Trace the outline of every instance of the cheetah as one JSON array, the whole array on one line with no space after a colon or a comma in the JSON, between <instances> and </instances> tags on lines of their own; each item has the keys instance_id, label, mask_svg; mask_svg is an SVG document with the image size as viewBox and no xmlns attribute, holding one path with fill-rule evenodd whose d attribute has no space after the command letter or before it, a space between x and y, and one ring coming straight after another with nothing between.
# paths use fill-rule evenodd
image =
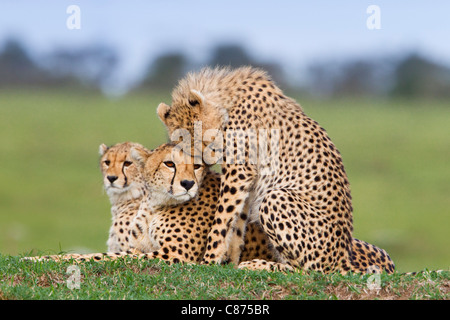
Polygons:
<instances>
[{"instance_id":1,"label":"cheetah","mask_svg":"<svg viewBox=\"0 0 450 320\"><path fill-rule=\"evenodd\" d=\"M130 153L131 148L146 149L141 145L136 143L126 142L117 144L111 147L101 144L99 148L100 160L100 169L102 173L104 189L109 198L111 205L112 223L109 232L109 237L107 241L107 247L109 252L124 252L135 248L130 242L129 235L131 229L130 224L132 224L138 212L143 200L147 195L147 188L140 169L132 159Z\"/></svg>"},{"instance_id":2,"label":"cheetah","mask_svg":"<svg viewBox=\"0 0 450 320\"><path fill-rule=\"evenodd\" d=\"M306 115L298 103L284 94L264 71L250 67L233 68L205 68L198 72L190 73L177 84L172 93L172 104L159 103L157 114L165 126L172 142L182 144L188 136L207 164L213 161L221 164L220 196L218 200L214 220L207 241L202 264L238 263L245 242L244 237L249 223L257 223L269 238L276 263L290 267L327 273L336 272L346 273L352 269L352 242L353 220L350 187L341 156L326 132L318 123Z\"/></svg>"},{"instance_id":3,"label":"cheetah","mask_svg":"<svg viewBox=\"0 0 450 320\"><path fill-rule=\"evenodd\" d=\"M184 159L182 152L177 152L174 144L165 144L151 151L136 143L127 142L117 144L111 147L101 144L99 149L101 157L100 162L104 188L111 202L112 222L107 243L108 252L103 253L58 255L26 258L26 260L73 260L77 262L92 260L96 261L108 259L115 259L126 256L149 259L160 259L169 262L180 262L199 263L205 248L207 236L212 224L219 194L219 174L202 165ZM247 245L243 253L243 260L249 260L258 258L273 260L266 235L256 226L250 226L246 239Z\"/></svg>"}]
</instances>

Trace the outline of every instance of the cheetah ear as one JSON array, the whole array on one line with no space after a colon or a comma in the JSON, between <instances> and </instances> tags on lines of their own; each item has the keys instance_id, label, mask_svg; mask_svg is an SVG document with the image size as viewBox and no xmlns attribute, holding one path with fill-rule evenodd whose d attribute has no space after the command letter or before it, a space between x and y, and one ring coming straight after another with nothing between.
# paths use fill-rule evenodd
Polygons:
<instances>
[{"instance_id":1,"label":"cheetah ear","mask_svg":"<svg viewBox=\"0 0 450 320\"><path fill-rule=\"evenodd\" d=\"M150 155L150 153L146 150L142 148L134 147L133 146L130 150L130 155L133 160L137 162L140 166L144 166L146 161Z\"/></svg>"},{"instance_id":2,"label":"cheetah ear","mask_svg":"<svg viewBox=\"0 0 450 320\"><path fill-rule=\"evenodd\" d=\"M199 105L202 106L204 102L205 98L204 98L203 94L196 90L192 89L190 92L189 98L189 102L190 106L194 107Z\"/></svg>"},{"instance_id":3,"label":"cheetah ear","mask_svg":"<svg viewBox=\"0 0 450 320\"><path fill-rule=\"evenodd\" d=\"M158 116L163 123L165 123L165 121L167 118L170 112L170 106L164 103L160 103L157 108L157 112Z\"/></svg>"},{"instance_id":4,"label":"cheetah ear","mask_svg":"<svg viewBox=\"0 0 450 320\"><path fill-rule=\"evenodd\" d=\"M104 144L102 143L99 147L99 152L100 156L103 156L109 148Z\"/></svg>"}]
</instances>

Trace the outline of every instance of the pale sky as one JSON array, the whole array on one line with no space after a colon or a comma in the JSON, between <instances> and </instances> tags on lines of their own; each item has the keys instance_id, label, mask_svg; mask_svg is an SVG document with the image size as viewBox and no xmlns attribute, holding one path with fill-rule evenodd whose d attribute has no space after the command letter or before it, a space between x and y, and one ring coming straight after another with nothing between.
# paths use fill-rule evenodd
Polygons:
<instances>
[{"instance_id":1,"label":"pale sky","mask_svg":"<svg viewBox=\"0 0 450 320\"><path fill-rule=\"evenodd\" d=\"M55 48L75 48L97 43L109 45L118 51L122 62L121 69L124 81L131 81L140 75L151 58L158 54L173 50L184 50L192 60L202 61L216 44L225 42L243 44L254 57L263 60L281 62L293 75L311 62L352 57L372 57L416 51L442 63L450 65L450 1L442 0L425 1L353 0L334 1L238 0L209 1L205 0L120 0L0 0L0 48L8 37L17 37L32 54L39 56L50 52ZM65 24L70 15L66 12L68 5L78 5L80 9L80 30L69 30ZM380 8L380 29L368 30L366 23L370 15L366 11L371 4Z\"/></svg>"}]
</instances>

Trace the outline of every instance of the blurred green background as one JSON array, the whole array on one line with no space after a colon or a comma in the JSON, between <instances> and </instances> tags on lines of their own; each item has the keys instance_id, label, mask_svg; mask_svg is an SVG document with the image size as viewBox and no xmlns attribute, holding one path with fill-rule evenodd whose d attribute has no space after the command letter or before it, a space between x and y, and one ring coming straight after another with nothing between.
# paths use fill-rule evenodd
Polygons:
<instances>
[{"instance_id":1,"label":"blurred green background","mask_svg":"<svg viewBox=\"0 0 450 320\"><path fill-rule=\"evenodd\" d=\"M130 1L137 6L128 6L112 1L110 6L100 6L88 1L77 1L81 12L81 28L73 30L66 26L70 1L29 3L27 9L13 2L0 4L0 253L14 255L46 252L104 252L111 218L109 200L103 191L98 161L98 145L135 140L152 149L167 140L166 131L156 115L156 107L161 102L171 103L170 91L180 77L205 65L252 65L266 69L283 90L301 104L305 112L324 127L342 154L352 191L354 212L354 236L388 250L399 271L413 271L421 269L448 269L450 265L449 234L450 214L450 46L445 37L450 29L439 16L447 12L448 2L438 1L445 8L414 3L405 8L400 5L381 1L382 30L369 30L366 26L368 4L352 0L343 5L329 3L326 10L319 5L281 1L276 9L263 0L255 16L252 1L241 3L232 0L226 4L211 4L204 1L177 4ZM405 23L414 18L428 28ZM172 14L171 24L164 24L168 11ZM201 20L184 19L202 15ZM263 24L273 18L276 24ZM398 41L403 37L411 42ZM294 19L300 12L302 19Z\"/></svg>"}]
</instances>

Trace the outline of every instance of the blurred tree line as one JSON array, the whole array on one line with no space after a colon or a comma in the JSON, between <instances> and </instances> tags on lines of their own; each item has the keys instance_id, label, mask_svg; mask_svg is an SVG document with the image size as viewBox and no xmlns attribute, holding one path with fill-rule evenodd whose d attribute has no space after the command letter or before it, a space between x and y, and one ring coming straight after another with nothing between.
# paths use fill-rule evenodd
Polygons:
<instances>
[{"instance_id":1,"label":"blurred tree line","mask_svg":"<svg viewBox=\"0 0 450 320\"><path fill-rule=\"evenodd\" d=\"M0 50L0 88L4 87L8 88L13 87L38 87L61 88L92 90L97 90L107 85L119 61L118 56L113 49L100 45L81 48L75 50L65 49L56 49L49 54L37 59L32 57L25 48L18 40L12 39L8 39Z\"/></svg>"},{"instance_id":2,"label":"blurred tree line","mask_svg":"<svg viewBox=\"0 0 450 320\"><path fill-rule=\"evenodd\" d=\"M420 54L412 53L399 57L389 57L350 59L343 61L321 61L310 64L303 74L304 82L298 83L286 74L281 63L276 61L259 61L242 46L238 44L220 44L212 48L207 60L197 64L182 51L164 53L150 61L142 79L130 91L170 91L180 78L184 76L188 71L197 70L204 66L229 66L234 67L249 65L265 69L285 91L308 94L313 96L331 98L335 97L356 96L417 98L431 98L444 99L450 97L450 68L431 60ZM0 49L0 88L17 87L54 87L81 88L100 91L112 83L120 62L119 56L113 48L100 45L81 48L74 50L60 48L38 59L33 59L22 44L14 39L8 39Z\"/></svg>"}]
</instances>

